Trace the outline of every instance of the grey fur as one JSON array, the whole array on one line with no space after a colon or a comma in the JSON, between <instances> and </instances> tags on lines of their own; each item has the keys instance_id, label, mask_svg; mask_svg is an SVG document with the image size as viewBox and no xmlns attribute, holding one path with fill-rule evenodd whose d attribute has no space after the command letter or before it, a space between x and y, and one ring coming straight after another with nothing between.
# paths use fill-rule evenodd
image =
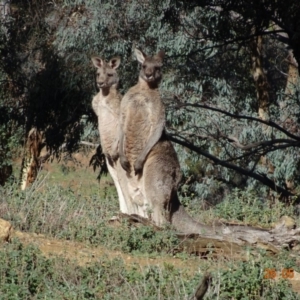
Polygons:
<instances>
[{"instance_id":1,"label":"grey fur","mask_svg":"<svg viewBox=\"0 0 300 300\"><path fill-rule=\"evenodd\" d=\"M120 156L120 162L123 168L127 172L128 184L128 189L131 196L132 206L136 208L130 213L135 213L139 210L139 215L151 219L156 225L160 226L170 222L178 231L186 233L198 233L207 227L194 221L186 212L178 199L177 192L178 185L181 179L180 167L177 155L171 142L169 141L164 132L165 120L165 109L160 97L158 89L161 78L161 69L165 52L161 51L153 57L145 55L142 51L136 49L135 52L138 60L142 65L138 83L127 91L122 99L121 104L119 135L119 147L113 149L113 157ZM132 193L133 189L135 192L134 196Z\"/></svg>"}]
</instances>

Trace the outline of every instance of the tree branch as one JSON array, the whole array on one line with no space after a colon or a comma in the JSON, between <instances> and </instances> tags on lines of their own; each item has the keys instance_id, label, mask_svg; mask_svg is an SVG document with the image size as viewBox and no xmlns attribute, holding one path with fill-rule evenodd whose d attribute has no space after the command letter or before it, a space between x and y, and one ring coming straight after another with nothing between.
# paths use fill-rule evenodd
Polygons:
<instances>
[{"instance_id":1,"label":"tree branch","mask_svg":"<svg viewBox=\"0 0 300 300\"><path fill-rule=\"evenodd\" d=\"M186 107L192 107L208 109L214 111L219 112L223 114L231 117L235 119L242 119L254 121L261 123L276 129L280 131L289 137L297 141L300 141L300 137L293 134L292 134L274 122L270 120L264 120L257 118L249 116L239 115L228 112L218 108L209 106L205 104L199 104L183 103L185 104L181 104L177 105L177 108Z\"/></svg>"},{"instance_id":2,"label":"tree branch","mask_svg":"<svg viewBox=\"0 0 300 300\"><path fill-rule=\"evenodd\" d=\"M197 153L206 157L211 160L217 165L219 165L235 171L243 175L245 175L257 180L258 181L267 186L273 190L277 192L286 198L287 197L294 196L294 194L283 188L275 184L275 182L270 179L265 175L261 175L250 171L233 164L230 163L226 161L221 160L207 152L196 146L186 141L183 141L175 137L171 134L168 134L169 139L173 142L183 146Z\"/></svg>"}]
</instances>

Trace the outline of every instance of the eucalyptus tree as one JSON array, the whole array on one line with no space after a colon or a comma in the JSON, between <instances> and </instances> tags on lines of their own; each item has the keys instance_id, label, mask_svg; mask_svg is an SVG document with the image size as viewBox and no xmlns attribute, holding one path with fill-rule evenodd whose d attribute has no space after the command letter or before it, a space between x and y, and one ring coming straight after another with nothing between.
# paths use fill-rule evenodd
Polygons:
<instances>
[{"instance_id":1,"label":"eucalyptus tree","mask_svg":"<svg viewBox=\"0 0 300 300\"><path fill-rule=\"evenodd\" d=\"M134 75L136 66L131 60L132 46L144 47L151 52L162 48L166 51L168 58L161 92L168 107L168 129L173 141L192 150L195 154L182 148L178 148L182 166L187 182L194 182L192 188L205 199L210 195L215 199L216 195L232 186L255 188L259 188L267 192L271 189L286 196L290 196L297 177L298 162L297 110L297 73L292 82L285 74L292 67L286 59L290 53L286 45L292 48L296 63L297 17L300 9L293 0L287 5L265 1L258 4L254 1L131 1L121 3L118 1L103 1L99 4L94 1L63 1L70 12L70 24L59 31L55 42L63 56L71 53L88 56L95 52L105 56L120 54L125 62L123 69L123 90L127 89L136 80ZM287 100L286 94L287 79L292 83Z\"/></svg>"},{"instance_id":2,"label":"eucalyptus tree","mask_svg":"<svg viewBox=\"0 0 300 300\"><path fill-rule=\"evenodd\" d=\"M0 74L1 78L0 85L0 107L1 115L0 122L2 134L0 139L5 153L0 164L6 164L11 157L11 152L17 148L22 148L26 141L27 135L33 127L44 133L47 146L52 153L59 154L60 146L65 142L67 149L72 149L79 139L84 127L82 116L89 111L89 96L85 89L92 89L86 79L89 75L83 74L74 81L74 72L78 72L78 64L69 64L67 59L59 57L57 51L52 45L55 35L56 28L48 21L53 10L53 4L46 1L5 1L5 9L9 12L5 16L5 22L2 22L0 36L1 40L0 51L1 58L0 65Z\"/></svg>"},{"instance_id":3,"label":"eucalyptus tree","mask_svg":"<svg viewBox=\"0 0 300 300\"><path fill-rule=\"evenodd\" d=\"M202 95L196 92L192 94L198 99L193 103L189 100L181 107L186 108L211 110L203 114L212 121L210 126L194 126L192 130L196 129L193 137L182 136L188 140L179 142L207 157L216 164L228 168L220 170L221 178L238 185L245 183L248 187L257 186L257 182L288 197L298 184L299 146L299 71L299 57L297 53L300 39L299 19L300 15L300 5L294 1L226 1L191 1L185 7L194 11L207 11L211 21L205 23L205 17L201 18L199 13L193 18L185 17L182 25L191 38L202 42L202 47L191 54L192 60L197 61L200 52L211 51L211 61L218 72L209 71L208 77L197 62L194 67L201 72L201 77L212 83L216 78L224 80L219 89L216 81L212 88L202 90ZM234 170L246 177L236 178L228 169ZM209 141L208 149L203 148L203 140ZM214 173L218 168L212 167ZM210 94L212 89L216 95ZM253 79L251 83L250 73Z\"/></svg>"},{"instance_id":4,"label":"eucalyptus tree","mask_svg":"<svg viewBox=\"0 0 300 300\"><path fill-rule=\"evenodd\" d=\"M150 53L164 48L167 56L161 88L161 94L167 107L167 130L176 147L184 174L183 191L215 202L234 187L259 190L262 196L281 194L286 197L297 193L299 156L299 75L299 4L294 1L276 1L216 0L210 1L132 0L128 1L59 0L32 4L12 0L16 14L8 28L12 32L12 36L2 51L9 52L2 63L2 70L12 81L19 103L12 106L19 123L28 129L34 125L45 131L47 144L56 150L66 139L71 148L78 141L85 125L82 121L82 115L95 122L90 106L91 97L95 92L90 57L97 55L107 58L117 55L121 56L123 63L120 72L122 93L137 81L137 63L132 58L133 47L139 47ZM5 68L13 63L16 68Z\"/></svg>"}]
</instances>

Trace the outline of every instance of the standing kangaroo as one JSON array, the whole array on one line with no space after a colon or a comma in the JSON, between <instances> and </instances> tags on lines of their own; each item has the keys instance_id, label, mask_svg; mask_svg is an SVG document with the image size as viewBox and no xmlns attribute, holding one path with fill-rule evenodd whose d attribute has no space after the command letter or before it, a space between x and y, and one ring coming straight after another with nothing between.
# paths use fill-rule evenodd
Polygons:
<instances>
[{"instance_id":1,"label":"standing kangaroo","mask_svg":"<svg viewBox=\"0 0 300 300\"><path fill-rule=\"evenodd\" d=\"M131 88L123 97L121 107L121 127L119 139L120 147L120 159L122 167L129 173L133 166L135 174L141 174L147 155L160 138L164 129L165 123L165 110L159 94L158 87L161 77L161 70L164 52L160 51L155 57L148 57L136 48L135 52L138 60L142 65L138 84ZM124 137L127 144L125 157L123 150Z\"/></svg>"},{"instance_id":2,"label":"standing kangaroo","mask_svg":"<svg viewBox=\"0 0 300 300\"><path fill-rule=\"evenodd\" d=\"M112 150L113 144L116 140L119 119L121 95L119 93L117 89L119 78L116 70L120 64L120 57L112 58L108 63L99 57L93 57L92 62L97 69L96 84L100 90L98 94L93 97L92 104L93 109L98 118L98 127L100 135L100 140L103 152L106 158L107 167L116 187L119 199L120 211L124 213L131 213L132 209L130 208L131 204L128 200L129 198L127 191L126 179L126 173L122 168L118 160L114 163L112 159Z\"/></svg>"},{"instance_id":3,"label":"standing kangaroo","mask_svg":"<svg viewBox=\"0 0 300 300\"><path fill-rule=\"evenodd\" d=\"M152 219L153 222L159 226L169 222L179 231L187 233L198 232L204 228L204 227L192 219L186 212L180 202L177 195L177 188L181 178L180 165L175 151L172 144L168 139L164 131L165 121L165 110L159 94L158 87L161 80L161 68L163 63L164 53L163 51L158 52L154 57L148 56L138 49L134 49L137 59L142 66L139 76L139 80L137 84L128 90L121 102L121 106L119 134L119 147L113 149L113 157L119 155L121 164L123 168L127 173L129 185L129 192L133 201L133 206L140 205L139 215ZM135 201L135 193L139 193L139 201Z\"/></svg>"},{"instance_id":4,"label":"standing kangaroo","mask_svg":"<svg viewBox=\"0 0 300 300\"><path fill-rule=\"evenodd\" d=\"M135 50L138 60L142 65L138 84L130 89L121 101L121 115L120 111L120 96L117 91L118 77L116 71L120 63L120 58L113 58L108 63L96 56L92 60L97 70L97 84L101 91L93 98L92 106L98 117L99 129L102 147L107 160L108 169L115 183L119 197L121 211L128 214L136 214L150 218L159 226L169 222L179 231L185 233L204 233L208 236L217 232L218 238L222 241L222 234L229 234L231 241L234 236L244 240L246 230L240 230L241 226L225 227L222 224L214 227L204 225L193 220L186 212L179 200L177 194L177 187L181 177L179 162L175 151L164 131L165 118L163 105L158 92L158 86L161 79L161 68L164 55L162 51L153 57L147 56L139 50ZM265 230L248 228L250 232L249 239L253 241L253 232L258 236L265 237ZM118 151L121 159L113 162L118 156Z\"/></svg>"}]
</instances>

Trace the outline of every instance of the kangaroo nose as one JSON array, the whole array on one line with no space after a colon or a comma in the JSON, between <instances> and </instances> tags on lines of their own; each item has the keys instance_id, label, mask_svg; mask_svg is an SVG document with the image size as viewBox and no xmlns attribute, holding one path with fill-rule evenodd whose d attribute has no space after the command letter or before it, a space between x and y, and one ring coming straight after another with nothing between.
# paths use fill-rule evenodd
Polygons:
<instances>
[{"instance_id":1,"label":"kangaroo nose","mask_svg":"<svg viewBox=\"0 0 300 300\"><path fill-rule=\"evenodd\" d=\"M152 73L150 73L146 74L148 73L145 74L147 79L151 79L153 77Z\"/></svg>"}]
</instances>

